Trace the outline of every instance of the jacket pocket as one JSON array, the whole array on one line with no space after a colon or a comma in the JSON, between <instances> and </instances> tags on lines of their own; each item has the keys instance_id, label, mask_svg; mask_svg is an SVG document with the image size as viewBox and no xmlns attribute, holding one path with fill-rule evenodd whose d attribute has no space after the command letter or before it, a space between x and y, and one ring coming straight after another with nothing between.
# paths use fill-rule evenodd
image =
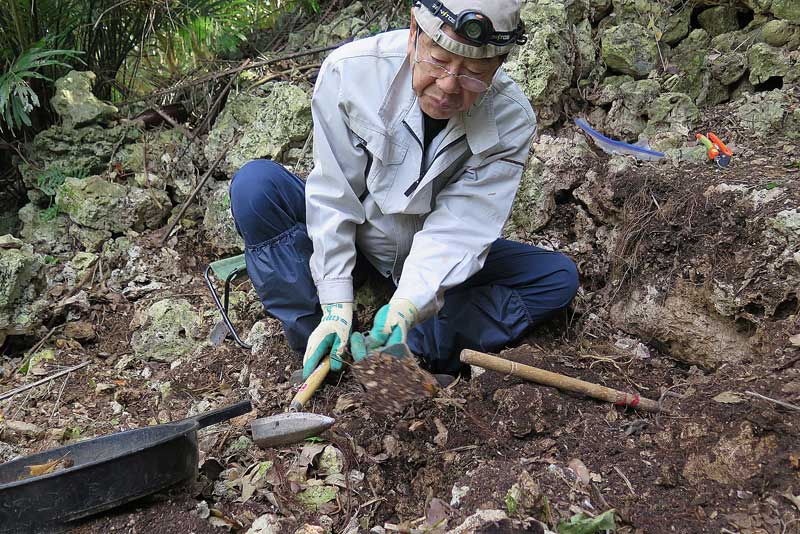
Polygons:
<instances>
[{"instance_id":1,"label":"jacket pocket","mask_svg":"<svg viewBox=\"0 0 800 534\"><path fill-rule=\"evenodd\" d=\"M367 189L383 212L387 213L394 212L387 204L388 196L395 181L398 170L405 160L408 151L408 147L391 140L388 136L362 121L351 118L350 129L356 139L354 140L358 146L367 151L370 157L370 163L365 171Z\"/></svg>"}]
</instances>

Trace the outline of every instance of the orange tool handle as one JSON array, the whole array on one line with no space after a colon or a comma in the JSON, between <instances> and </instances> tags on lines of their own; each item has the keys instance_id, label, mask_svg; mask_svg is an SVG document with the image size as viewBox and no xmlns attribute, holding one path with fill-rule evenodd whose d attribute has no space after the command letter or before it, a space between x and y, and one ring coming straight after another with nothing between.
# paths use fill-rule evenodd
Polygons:
<instances>
[{"instance_id":1,"label":"orange tool handle","mask_svg":"<svg viewBox=\"0 0 800 534\"><path fill-rule=\"evenodd\" d=\"M707 154L710 160L714 160L719 155L719 151L717 146L708 138L699 133L696 136L697 140L703 144L707 149Z\"/></svg>"},{"instance_id":2,"label":"orange tool handle","mask_svg":"<svg viewBox=\"0 0 800 534\"><path fill-rule=\"evenodd\" d=\"M721 152L729 157L733 155L732 151L713 133L709 131L708 138L718 147Z\"/></svg>"}]
</instances>

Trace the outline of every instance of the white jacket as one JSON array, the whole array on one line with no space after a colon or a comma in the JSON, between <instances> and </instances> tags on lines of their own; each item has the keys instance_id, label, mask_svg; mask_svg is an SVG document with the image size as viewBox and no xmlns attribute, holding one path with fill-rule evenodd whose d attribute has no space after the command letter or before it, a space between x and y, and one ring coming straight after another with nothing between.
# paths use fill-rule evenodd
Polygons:
<instances>
[{"instance_id":1,"label":"white jacket","mask_svg":"<svg viewBox=\"0 0 800 534\"><path fill-rule=\"evenodd\" d=\"M500 235L511 208L536 129L535 115L526 96L502 70L496 74L493 85L480 107L480 98L469 112L454 117L423 154L423 117L411 85L411 68L406 52L409 30L397 30L347 44L334 51L321 66L312 101L314 129L314 167L306 183L306 223L314 247L310 265L321 303L353 301L352 271L356 261L356 246L380 272L399 285L394 297L411 300L424 320L442 308L444 291L463 282L482 268L490 246Z\"/></svg>"}]
</instances>

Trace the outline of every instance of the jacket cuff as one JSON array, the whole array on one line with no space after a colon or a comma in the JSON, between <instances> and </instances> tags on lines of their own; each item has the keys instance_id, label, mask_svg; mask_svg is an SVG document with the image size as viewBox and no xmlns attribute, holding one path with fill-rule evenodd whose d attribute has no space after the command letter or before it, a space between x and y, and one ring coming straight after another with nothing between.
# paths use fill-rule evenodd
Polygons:
<instances>
[{"instance_id":1,"label":"jacket cuff","mask_svg":"<svg viewBox=\"0 0 800 534\"><path fill-rule=\"evenodd\" d=\"M353 282L352 278L342 278L340 279L324 280L320 281L316 284L319 298L321 305L335 303L354 302L354 297Z\"/></svg>"},{"instance_id":2,"label":"jacket cuff","mask_svg":"<svg viewBox=\"0 0 800 534\"><path fill-rule=\"evenodd\" d=\"M418 313L417 318L417 324L418 324L434 316L438 311L440 306L437 306L436 298L422 294L418 292L409 291L402 282L392 297L393 299L397 298L409 300L416 308Z\"/></svg>"}]
</instances>

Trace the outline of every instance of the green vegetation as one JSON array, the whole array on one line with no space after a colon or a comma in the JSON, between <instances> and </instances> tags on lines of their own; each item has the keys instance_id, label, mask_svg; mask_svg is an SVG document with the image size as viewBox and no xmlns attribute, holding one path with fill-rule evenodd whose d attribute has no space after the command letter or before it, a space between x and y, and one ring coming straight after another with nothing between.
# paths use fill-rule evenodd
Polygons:
<instances>
[{"instance_id":1,"label":"green vegetation","mask_svg":"<svg viewBox=\"0 0 800 534\"><path fill-rule=\"evenodd\" d=\"M65 182L67 177L74 177L80 179L86 178L87 174L86 169L69 170L56 167L52 167L37 176L37 186L43 193L49 197L49 203L47 208L40 213L40 218L44 221L48 221L54 219L59 212L59 208L54 199L58 191Z\"/></svg>"},{"instance_id":2,"label":"green vegetation","mask_svg":"<svg viewBox=\"0 0 800 534\"><path fill-rule=\"evenodd\" d=\"M213 61L218 53L232 51L254 31L270 27L285 14L301 10L319 11L318 0L189 0L179 3L167 3L151 0L136 2L119 2L115 0L0 0L0 83L0 133L27 128L38 130L50 121L47 103L51 91L50 82L73 68L93 71L98 77L96 92L103 99L123 99L172 81L193 69L204 68L213 69ZM44 117L39 128L33 117L36 108L40 108Z\"/></svg>"}]
</instances>

